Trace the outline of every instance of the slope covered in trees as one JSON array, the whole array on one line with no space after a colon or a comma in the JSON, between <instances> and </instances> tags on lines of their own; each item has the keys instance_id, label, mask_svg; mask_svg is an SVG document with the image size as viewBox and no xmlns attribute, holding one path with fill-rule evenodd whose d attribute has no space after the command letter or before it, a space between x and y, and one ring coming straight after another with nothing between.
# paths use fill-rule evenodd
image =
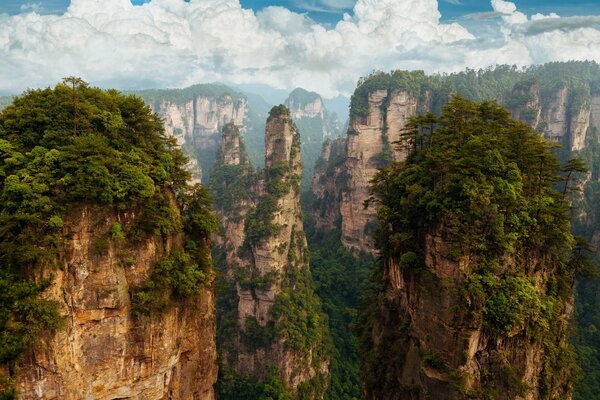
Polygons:
<instances>
[{"instance_id":1,"label":"slope covered in trees","mask_svg":"<svg viewBox=\"0 0 600 400\"><path fill-rule=\"evenodd\" d=\"M558 145L555 150L563 166L570 157L580 156L590 170L588 175L584 173L574 173L568 188L570 198L574 201L577 211L573 212L575 234L584 236L595 244L599 243L597 209L599 165L598 128L600 124L600 67L595 62L571 62L567 63L552 63L523 69L509 66L500 66L479 71L471 70L449 75L428 75L418 71L376 72L360 80L352 99L350 129L347 138L325 149L326 159L318 164L316 179L313 183L314 201L306 202L308 211L316 220L317 232L343 228L343 237L364 229L368 237L375 226L374 206L364 211L360 205L350 209L350 203L344 200L356 195L357 190L368 187L368 181L376 169L362 170L355 168L367 165L385 166L395 159L402 158L407 149L396 151L393 144L405 125L404 115L421 115L431 112L438 116L453 92L477 102L495 100L510 110L513 116L534 127L537 133L553 141ZM581 321L575 333L579 363L582 367L582 379L574 396L578 399L597 398L599 383L596 372L600 354L597 350L599 318L597 312L597 281L581 281L577 288L577 321ZM583 246L577 246L586 257L592 253ZM561 184L558 188L562 193L566 186ZM310 245L318 249L319 242ZM583 188L581 197L576 191ZM347 239L342 242L353 244Z\"/></svg>"},{"instance_id":2,"label":"slope covered in trees","mask_svg":"<svg viewBox=\"0 0 600 400\"><path fill-rule=\"evenodd\" d=\"M392 163L376 176L373 191L381 226L377 241L382 257L371 298L362 317L363 382L366 397L386 399L414 398L459 399L465 397L507 399L523 396L544 399L568 397L572 391L575 356L568 340L574 276L589 267L584 257L578 257L576 242L570 232L569 203L563 194L554 189L561 168L552 147L527 125L509 118L509 113L494 103L477 104L456 96L444 108L439 119L431 115L414 119L405 137L410 154L405 162Z\"/></svg>"},{"instance_id":3,"label":"slope covered in trees","mask_svg":"<svg viewBox=\"0 0 600 400\"><path fill-rule=\"evenodd\" d=\"M118 91L92 88L78 78L70 78L52 89L28 91L0 113L0 361L3 373L1 385L3 399L17 396L12 385L18 372L16 366L23 355L35 345L40 334L62 328L65 318L60 315L57 302L41 295L53 282L52 268L66 268L69 250L67 243L72 237L71 214L82 207L91 209L99 218L94 232L93 257L101 257L112 246L122 245L125 240L130 249L148 238L185 237L183 246L173 245L156 264L146 281L131 292L134 314L141 316L163 312L169 305L195 295L213 280L208 241L210 235L217 227L208 192L200 186L188 187L189 174L185 169L186 160L173 141L165 136L160 119L138 97L121 95ZM127 212L129 217L114 223L104 231L103 217Z\"/></svg>"}]
</instances>

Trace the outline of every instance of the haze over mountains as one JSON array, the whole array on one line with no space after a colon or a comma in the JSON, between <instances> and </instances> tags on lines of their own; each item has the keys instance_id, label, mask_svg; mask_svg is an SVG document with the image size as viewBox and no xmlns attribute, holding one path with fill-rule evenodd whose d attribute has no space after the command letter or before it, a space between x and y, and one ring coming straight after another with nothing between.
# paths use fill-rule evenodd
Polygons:
<instances>
[{"instance_id":1,"label":"haze over mountains","mask_svg":"<svg viewBox=\"0 0 600 400\"><path fill-rule=\"evenodd\" d=\"M598 282L586 280L595 272L593 245L600 243L598 208L600 167L600 66L594 62L568 62L520 68L509 66L432 76L420 71L375 72L359 80L342 123L319 94L297 87L277 105L223 84L199 84L183 89L156 89L133 92L134 97L97 89L74 77L51 89L28 91L0 112L0 216L5 223L0 231L2 305L8 318L0 319L1 341L0 391L8 397L81 399L82 393L93 397L220 400L293 399L485 399L596 399L600 382Z\"/></svg>"},{"instance_id":2,"label":"haze over mountains","mask_svg":"<svg viewBox=\"0 0 600 400\"><path fill-rule=\"evenodd\" d=\"M600 400L600 2L577 0L0 0L0 400Z\"/></svg>"}]
</instances>

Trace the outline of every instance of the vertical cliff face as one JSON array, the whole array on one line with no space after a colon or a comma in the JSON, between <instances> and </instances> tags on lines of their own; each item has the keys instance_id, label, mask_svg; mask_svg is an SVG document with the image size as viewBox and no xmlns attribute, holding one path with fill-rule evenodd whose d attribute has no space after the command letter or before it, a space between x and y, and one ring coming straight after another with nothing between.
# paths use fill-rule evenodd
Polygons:
<instances>
[{"instance_id":1,"label":"vertical cliff face","mask_svg":"<svg viewBox=\"0 0 600 400\"><path fill-rule=\"evenodd\" d=\"M526 122L536 129L540 123L542 115L542 106L540 94L540 85L534 80L526 81L520 84L516 85L512 92L512 96L513 100L507 105L512 114L513 118Z\"/></svg>"},{"instance_id":2,"label":"vertical cliff face","mask_svg":"<svg viewBox=\"0 0 600 400\"><path fill-rule=\"evenodd\" d=\"M439 129L428 136L422 148L417 148L404 164L392 164L375 183L374 192L379 201L384 232L379 243L383 260L376 290L363 315L363 380L366 399L537 399L571 399L573 354L568 341L569 323L573 308L572 300L574 276L579 266L569 255L574 241L569 230L568 204L561 194L554 191L551 183L532 182L539 171L535 161L539 156L556 157L534 130L523 131L522 126L511 121L500 107L476 106L463 99L455 99L439 120ZM514 158L515 150L535 152L536 156L526 160ZM539 220L524 230L517 222L534 216ZM552 206L529 208L539 197L548 200ZM513 140L499 146L491 139L505 136ZM464 156L480 162L469 163L468 171L462 170ZM505 152L501 159L485 159L485 154ZM559 170L557 165L544 173L550 179ZM520 172L509 177L506 173L515 167ZM507 188L515 197L504 197ZM467 176L475 181L465 184ZM434 179L429 171L438 171Z\"/></svg>"},{"instance_id":3,"label":"vertical cliff face","mask_svg":"<svg viewBox=\"0 0 600 400\"><path fill-rule=\"evenodd\" d=\"M104 213L90 207L77 207L65 221L66 242L59 263L60 269L49 268L42 272L44 276L53 276L52 286L47 290L45 297L58 303L67 325L54 335L43 336L37 346L18 364L17 386L20 399L63 399L68 400L91 399L194 399L211 400L215 398L213 387L217 378L214 299L210 283L185 302L172 305L162 312L151 316L135 316L132 309L132 295L148 278L157 262L171 252L182 248L183 237L149 238L134 244L118 239L105 241L103 235L110 237L109 229L117 223L126 228L132 225L137 218L135 213Z\"/></svg>"},{"instance_id":4,"label":"vertical cliff face","mask_svg":"<svg viewBox=\"0 0 600 400\"><path fill-rule=\"evenodd\" d=\"M199 96L182 104L165 101L153 105L153 110L165 119L165 128L168 134L177 138L179 145L186 150L191 161L191 169L198 181L202 179L202 171L208 171L213 164L215 155L218 150L221 129L228 123L233 121L236 126L243 127L248 107L246 99L242 98L235 99L227 95L219 98L204 96Z\"/></svg>"},{"instance_id":5,"label":"vertical cliff face","mask_svg":"<svg viewBox=\"0 0 600 400\"><path fill-rule=\"evenodd\" d=\"M560 142L563 136L567 134L569 125L568 116L568 87L562 86L555 91L550 98L548 98L542 114L543 115L542 119L545 124L544 136L550 139L554 139Z\"/></svg>"},{"instance_id":6,"label":"vertical cliff face","mask_svg":"<svg viewBox=\"0 0 600 400\"><path fill-rule=\"evenodd\" d=\"M300 182L302 170L299 136L295 130L288 110L283 105L273 109L267 122L265 134L265 169L262 177L240 173L234 181L226 185L217 178L237 164L233 155L244 151L234 145L239 143L239 135L232 141L224 135L220 159L213 171L212 186L223 188L223 196L216 196L225 231L229 233L223 248L227 255L225 259L229 285L232 289L226 302L235 307L235 314L221 315L221 326L231 326L230 330L222 334L224 366L240 376L248 376L260 383L270 379L269 374L274 372L288 390L300 398L320 398L326 389L327 365L325 350L326 333L319 304L312 289L300 203ZM227 398L232 383L223 383L223 397Z\"/></svg>"},{"instance_id":7,"label":"vertical cliff face","mask_svg":"<svg viewBox=\"0 0 600 400\"><path fill-rule=\"evenodd\" d=\"M309 92L303 89L297 88L290 95L286 101L285 104L290 111L291 115L294 120L298 120L304 118L320 118L322 121L325 117L325 110L323 102L320 96L314 92Z\"/></svg>"},{"instance_id":8,"label":"vertical cliff face","mask_svg":"<svg viewBox=\"0 0 600 400\"><path fill-rule=\"evenodd\" d=\"M336 115L330 115L325 108L323 101L320 95L314 92L309 92L303 89L297 88L289 95L284 104L289 108L292 118L300 133L302 154L302 162L304 170L302 185L305 189L309 186L313 173L313 169L322 149L322 145L325 139L336 135L341 132L341 127Z\"/></svg>"},{"instance_id":9,"label":"vertical cliff face","mask_svg":"<svg viewBox=\"0 0 600 400\"><path fill-rule=\"evenodd\" d=\"M314 201L312 205L315 228L319 231L329 231L341 228L341 215L339 206L343 193L346 189L347 179L344 166L346 158L347 138L338 138L334 140L329 140L324 144L321 158L317 161L311 183L311 191Z\"/></svg>"},{"instance_id":10,"label":"vertical cliff face","mask_svg":"<svg viewBox=\"0 0 600 400\"><path fill-rule=\"evenodd\" d=\"M244 263L239 254L244 242L244 230L245 220L249 212L255 207L261 191L260 184L257 176L253 171L246 152L244 141L237 126L233 122L224 126L220 146L220 150L217 155L215 164L211 171L210 185L216 197L217 211L221 224L222 233L218 239L218 245L224 250L225 268L222 272L229 278L233 278L235 267L240 266Z\"/></svg>"},{"instance_id":11,"label":"vertical cliff face","mask_svg":"<svg viewBox=\"0 0 600 400\"><path fill-rule=\"evenodd\" d=\"M223 85L217 84L200 84L185 89L163 90L147 90L136 92L153 110L163 118L165 130L169 135L175 137L178 143L190 159L189 169L193 174L194 181L207 180L207 173L212 166L219 148L221 130L227 124L232 122L240 128L244 129L248 122L249 109L248 100L245 96Z\"/></svg>"},{"instance_id":12,"label":"vertical cliff face","mask_svg":"<svg viewBox=\"0 0 600 400\"><path fill-rule=\"evenodd\" d=\"M585 148L589 131L600 123L596 116L598 109L593 110L596 97L590 95L591 87L561 84L558 89L548 92L543 97L540 93L539 82L530 80L516 85L508 101L508 106L515 118L527 123L541 132L543 136L564 146L568 152L579 152Z\"/></svg>"},{"instance_id":13,"label":"vertical cliff face","mask_svg":"<svg viewBox=\"0 0 600 400\"><path fill-rule=\"evenodd\" d=\"M392 143L398 140L409 118L416 115L417 107L417 99L406 91L402 90L391 91L385 90L378 90L368 94L368 111L366 116L359 116L351 119L347 140L345 170L347 188L342 194L340 206L342 241L346 247L357 251L372 252L374 248L373 234L376 223L373 209L365 209L363 203L368 199L370 182L375 175L378 169L391 160L401 160L406 156L400 151L395 151Z\"/></svg>"}]
</instances>

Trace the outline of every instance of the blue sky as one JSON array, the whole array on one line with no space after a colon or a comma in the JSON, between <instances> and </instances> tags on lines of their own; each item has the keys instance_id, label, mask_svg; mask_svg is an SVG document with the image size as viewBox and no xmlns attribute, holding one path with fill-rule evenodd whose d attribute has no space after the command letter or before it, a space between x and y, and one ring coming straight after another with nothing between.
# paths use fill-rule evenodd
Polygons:
<instances>
[{"instance_id":1,"label":"blue sky","mask_svg":"<svg viewBox=\"0 0 600 400\"><path fill-rule=\"evenodd\" d=\"M344 12L352 13L353 0L241 0L242 7L258 10L273 5L285 7L296 12L307 13L315 21L329 25L338 21ZM518 6L519 10L529 14L555 12L562 16L583 15L600 15L600 1L580 0L571 0L567 2L563 0L517 0L513 2ZM439 0L439 7L444 21L459 20L470 14L491 11L490 1L482 0ZM39 12L44 14L51 13L63 13L71 0L0 0L0 13L17 14L29 9L31 5L40 5ZM131 0L135 4L142 4L150 0ZM337 3L341 6L331 6Z\"/></svg>"},{"instance_id":2,"label":"blue sky","mask_svg":"<svg viewBox=\"0 0 600 400\"><path fill-rule=\"evenodd\" d=\"M351 94L359 78L375 70L423 70L428 73L451 73L469 68L478 69L500 64L525 66L553 61L586 60L600 61L600 0L397 0L192 0L153 0L149 6L135 7L122 0L0 0L0 94L18 93L27 88L51 85L66 76L79 76L95 85L125 89L156 87L182 87L198 83L219 81L237 84L260 84L283 90L301 87L319 92L326 97ZM134 0L137 6L149 0ZM342 19L345 12L351 14L350 18ZM69 4L71 13L64 13Z\"/></svg>"}]
</instances>

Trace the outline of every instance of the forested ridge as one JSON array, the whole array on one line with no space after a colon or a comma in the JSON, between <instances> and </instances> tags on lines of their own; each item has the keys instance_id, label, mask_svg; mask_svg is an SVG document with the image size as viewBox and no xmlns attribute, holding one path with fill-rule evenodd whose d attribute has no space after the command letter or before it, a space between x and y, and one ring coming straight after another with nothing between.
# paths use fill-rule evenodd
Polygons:
<instances>
[{"instance_id":1,"label":"forested ridge","mask_svg":"<svg viewBox=\"0 0 600 400\"><path fill-rule=\"evenodd\" d=\"M140 317L163 311L170 303L195 295L201 286L210 284L212 272L207 238L217 227L209 192L201 186L188 186L189 173L184 168L187 161L172 139L165 137L160 119L138 97L121 95L118 91L94 89L78 78L69 78L54 88L27 91L0 113L0 260L0 364L3 368L1 388L3 399L16 398L17 393L12 386L17 371L15 366L20 357L36 345L39 334L60 329L68 316L62 315L57 303L41 295L52 283L52 268L65 268L65 248L72 235L68 221L78 209L89 207L100 221L112 213L129 212L139 216L129 223L114 222L106 232L98 228L93 248L97 255L105 253L112 242L135 244L149 237L167 237L180 234L187 235L182 249L174 248L156 263L155 269L144 285L131 292L134 313ZM124 264L136 262L123 257Z\"/></svg>"},{"instance_id":2,"label":"forested ridge","mask_svg":"<svg viewBox=\"0 0 600 400\"><path fill-rule=\"evenodd\" d=\"M274 222L282 211L281 199L291 193L302 195L303 232L292 231L284 272L263 274L240 265L226 267L227 245L213 252L217 266L217 339L221 357L235 355L238 348L261 355L280 342L299 354L314 352L314 359L302 369L318 372L294 391L274 365L268 365L258 379L222 364L217 388L222 398L274 399L311 398L325 391L323 399L396 398L401 394L419 397L431 388L426 378L409 385L403 379L415 372L405 366L412 363L438 379L455 398L505 399L535 393L536 398L561 398L573 391L575 400L600 398L600 320L595 249L590 242L597 243L600 160L599 132L591 123L581 149L571 148L570 135L578 115L600 95L600 66L588 61L519 68L506 66L447 75L430 75L417 71L375 72L359 81L350 104L351 121L368 122L370 93L405 91L416 100L416 115L401 133L402 141L391 142L387 124L388 97L381 106L385 147L374 158L380 171L373 181L368 209L377 211L379 226L369 225L378 242L378 254L366 254L346 249L342 243L340 219L325 231L315 225L315 212L335 195L316 201L306 186L312 178L281 162L265 170L254 170L249 161L262 151L253 132L250 157L246 152L243 135L232 122L223 129L241 138L241 164L227 166L221 153L209 173L211 193L201 185L190 185L186 161L175 140L164 134L163 122L143 101L182 104L197 95L246 101L245 96L222 85L198 85L185 90L144 91L143 98L91 87L78 78L68 78L54 88L27 91L0 111L0 388L5 399L16 398L17 365L42 337L65 328L65 313L43 294L53 285L52 268L63 268L73 212L88 207L101 219L109 215L133 215L98 231L94 238L94 252L100 256L116 243L140 243L149 238L184 237L182 242L161 255L142 284L131 289L132 318L143 323L211 286L214 276L208 238L220 229L211 204L214 195L218 210L244 227L244 240L236 256L252 265L256 260L255 250L283 229ZM408 319L404 303L391 296L403 292L391 270L417 291L428 289L429 299L450 300L457 319L482 333L479 346L492 356L476 361L494 371L478 377L459 362L466 354L452 359L427 336L414 351L421 330L413 330L420 322ZM302 146L312 163L321 147L322 121L308 119L293 126L292 159ZM277 287L269 322L247 316L239 327L236 298L243 292L259 297ZM536 107L543 110L563 88L567 134L554 137ZM438 281L433 267L430 237L442 238L444 260L462 265L458 278ZM537 351L539 371L532 376L514 353L515 346ZM339 156L316 164L321 174L334 174L347 160ZM352 189L343 173L335 178L336 197L341 198ZM269 119L291 118L286 106L273 107ZM314 100L314 93L298 92L301 104ZM409 155L405 161L394 161L395 151ZM570 314L575 280L575 314ZM307 134L314 135L308 144L300 140ZM129 266L134 261L124 256L121 262ZM275 252L286 252L281 242Z\"/></svg>"}]
</instances>

